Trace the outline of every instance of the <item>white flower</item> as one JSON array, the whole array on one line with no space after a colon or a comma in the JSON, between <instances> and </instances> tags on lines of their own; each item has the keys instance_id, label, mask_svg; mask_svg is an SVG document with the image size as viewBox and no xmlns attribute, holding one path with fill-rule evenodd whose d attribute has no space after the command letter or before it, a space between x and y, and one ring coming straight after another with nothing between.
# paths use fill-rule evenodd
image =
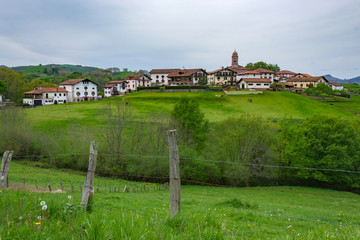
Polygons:
<instances>
[{"instance_id":1,"label":"white flower","mask_svg":"<svg viewBox=\"0 0 360 240\"><path fill-rule=\"evenodd\" d=\"M4 176L1 176L1 180L4 180Z\"/></svg>"},{"instance_id":2,"label":"white flower","mask_svg":"<svg viewBox=\"0 0 360 240\"><path fill-rule=\"evenodd\" d=\"M41 201L40 204L42 206L44 206L46 204L45 201Z\"/></svg>"},{"instance_id":3,"label":"white flower","mask_svg":"<svg viewBox=\"0 0 360 240\"><path fill-rule=\"evenodd\" d=\"M37 216L37 219L40 220L41 220L41 216Z\"/></svg>"},{"instance_id":4,"label":"white flower","mask_svg":"<svg viewBox=\"0 0 360 240\"><path fill-rule=\"evenodd\" d=\"M44 205L42 208L43 212L44 211L47 209L47 205Z\"/></svg>"},{"instance_id":5,"label":"white flower","mask_svg":"<svg viewBox=\"0 0 360 240\"><path fill-rule=\"evenodd\" d=\"M59 193L63 190L60 189L58 189L57 192Z\"/></svg>"},{"instance_id":6,"label":"white flower","mask_svg":"<svg viewBox=\"0 0 360 240\"><path fill-rule=\"evenodd\" d=\"M24 218L21 216L20 215L19 220L22 220Z\"/></svg>"},{"instance_id":7,"label":"white flower","mask_svg":"<svg viewBox=\"0 0 360 240\"><path fill-rule=\"evenodd\" d=\"M71 195L67 195L69 196L67 197L69 200L73 198L72 197Z\"/></svg>"}]
</instances>

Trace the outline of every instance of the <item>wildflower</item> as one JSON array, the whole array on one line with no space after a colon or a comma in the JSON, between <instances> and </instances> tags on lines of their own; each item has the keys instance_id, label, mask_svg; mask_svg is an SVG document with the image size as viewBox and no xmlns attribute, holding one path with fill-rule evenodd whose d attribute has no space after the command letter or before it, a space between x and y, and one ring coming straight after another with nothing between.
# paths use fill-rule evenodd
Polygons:
<instances>
[{"instance_id":1,"label":"wildflower","mask_svg":"<svg viewBox=\"0 0 360 240\"><path fill-rule=\"evenodd\" d=\"M1 176L1 180L4 180L4 176Z\"/></svg>"},{"instance_id":2,"label":"wildflower","mask_svg":"<svg viewBox=\"0 0 360 240\"><path fill-rule=\"evenodd\" d=\"M41 222L35 222L35 225L41 225Z\"/></svg>"},{"instance_id":3,"label":"wildflower","mask_svg":"<svg viewBox=\"0 0 360 240\"><path fill-rule=\"evenodd\" d=\"M290 229L292 226L290 225L286 228Z\"/></svg>"},{"instance_id":4,"label":"wildflower","mask_svg":"<svg viewBox=\"0 0 360 240\"><path fill-rule=\"evenodd\" d=\"M44 206L46 204L45 201L41 201L40 204L42 206Z\"/></svg>"},{"instance_id":5,"label":"wildflower","mask_svg":"<svg viewBox=\"0 0 360 240\"><path fill-rule=\"evenodd\" d=\"M67 197L69 200L73 198L72 197L71 195L67 195L69 196Z\"/></svg>"},{"instance_id":6,"label":"wildflower","mask_svg":"<svg viewBox=\"0 0 360 240\"><path fill-rule=\"evenodd\" d=\"M0 190L0 194L2 191L3 190Z\"/></svg>"},{"instance_id":7,"label":"wildflower","mask_svg":"<svg viewBox=\"0 0 360 240\"><path fill-rule=\"evenodd\" d=\"M37 219L40 220L41 220L41 216L37 216Z\"/></svg>"},{"instance_id":8,"label":"wildflower","mask_svg":"<svg viewBox=\"0 0 360 240\"><path fill-rule=\"evenodd\" d=\"M60 189L58 189L57 192L59 193L63 190Z\"/></svg>"},{"instance_id":9,"label":"wildflower","mask_svg":"<svg viewBox=\"0 0 360 240\"><path fill-rule=\"evenodd\" d=\"M19 218L20 222L23 218L21 215Z\"/></svg>"},{"instance_id":10,"label":"wildflower","mask_svg":"<svg viewBox=\"0 0 360 240\"><path fill-rule=\"evenodd\" d=\"M42 208L43 212L44 211L47 209L47 205L44 205Z\"/></svg>"}]
</instances>

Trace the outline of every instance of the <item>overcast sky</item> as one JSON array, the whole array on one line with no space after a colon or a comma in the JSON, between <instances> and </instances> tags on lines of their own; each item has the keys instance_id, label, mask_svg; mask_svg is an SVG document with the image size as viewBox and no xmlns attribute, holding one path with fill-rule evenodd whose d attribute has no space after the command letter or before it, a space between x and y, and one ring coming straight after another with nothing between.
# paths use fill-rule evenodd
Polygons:
<instances>
[{"instance_id":1,"label":"overcast sky","mask_svg":"<svg viewBox=\"0 0 360 240\"><path fill-rule=\"evenodd\" d=\"M0 65L13 66L47 64L53 63L62 64L67 63L105 68L112 67L128 68L131 70L165 68L204 68L209 71L231 65L231 53L235 50L239 53L239 64L243 66L250 62L263 61L279 65L283 69L315 75L331 74L340 78L352 78L360 75L360 0L168 0L11 0L0 0Z\"/></svg>"}]
</instances>

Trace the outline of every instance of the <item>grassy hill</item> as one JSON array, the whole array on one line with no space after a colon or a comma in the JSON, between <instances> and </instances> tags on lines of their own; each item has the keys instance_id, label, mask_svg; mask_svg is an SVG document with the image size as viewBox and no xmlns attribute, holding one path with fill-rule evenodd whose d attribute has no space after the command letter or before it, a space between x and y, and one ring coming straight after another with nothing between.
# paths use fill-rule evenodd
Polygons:
<instances>
[{"instance_id":1,"label":"grassy hill","mask_svg":"<svg viewBox=\"0 0 360 240\"><path fill-rule=\"evenodd\" d=\"M51 67L55 67L62 71L77 72L85 73L93 71L98 69L100 68L85 66L80 65L62 64L52 64L48 65L28 66L22 66L14 67L12 68L16 71L20 71L25 74L34 74L43 73L45 68Z\"/></svg>"},{"instance_id":2,"label":"grassy hill","mask_svg":"<svg viewBox=\"0 0 360 240\"><path fill-rule=\"evenodd\" d=\"M0 234L1 239L111 239L115 238L122 239L360 239L360 217L358 213L360 206L360 197L352 193L304 187L229 188L206 186L193 186L183 185L181 192L181 216L169 219L169 189L154 191L153 187L158 184L148 184L150 190L132 192L133 186L143 187L145 183L128 181L120 179L95 176L94 184L95 188L94 202L90 213L85 213L79 205L81 198L80 184L84 184L85 174L80 172L39 168L28 162L12 162L9 175L9 189L0 193ZM127 183L131 191L127 193L113 191L115 184L122 190ZM47 210L41 211L40 201L46 201ZM49 181L53 189L52 194L48 192L47 181ZM64 190L60 191L60 180L63 181ZM71 191L70 183L75 185L75 192ZM38 181L39 191L35 187L35 180ZM99 192L96 188L99 183ZM112 191L108 192L111 185Z\"/></svg>"},{"instance_id":3,"label":"grassy hill","mask_svg":"<svg viewBox=\"0 0 360 240\"><path fill-rule=\"evenodd\" d=\"M359 118L354 114L346 109L350 109L360 112L360 97L353 97L354 101L350 102L333 103L320 102L313 99L292 93L286 92L266 92L262 95L251 95L252 102L248 102L249 96L227 96L219 97L219 93L208 92L196 93L156 93L138 92L126 95L125 99L133 109L136 117L141 117L153 112L164 113L169 113L178 99L182 97L186 97L197 98L204 113L206 118L211 122L215 122L220 121L232 116L236 117L242 114L247 113L259 115L269 119L277 119L288 118L303 119L314 114L325 114L339 117L345 119L354 119ZM114 101L121 101L122 97L114 97L95 102L70 103L63 105L56 105L40 107L26 110L27 116L33 126L50 130L52 128L63 127L75 122L80 123L85 126L94 127L100 126L105 123L105 114L110 103Z\"/></svg>"}]
</instances>

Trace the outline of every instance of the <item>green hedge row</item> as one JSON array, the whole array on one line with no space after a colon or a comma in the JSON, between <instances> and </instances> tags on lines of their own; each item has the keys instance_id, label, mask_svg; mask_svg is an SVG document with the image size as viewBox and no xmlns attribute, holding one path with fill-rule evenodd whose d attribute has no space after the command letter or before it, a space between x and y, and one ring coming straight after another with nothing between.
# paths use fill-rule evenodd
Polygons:
<instances>
[{"instance_id":1,"label":"green hedge row","mask_svg":"<svg viewBox=\"0 0 360 240\"><path fill-rule=\"evenodd\" d=\"M160 89L160 86L152 86L146 87L141 86L137 87L137 90L139 91L143 90L147 90Z\"/></svg>"},{"instance_id":2,"label":"green hedge row","mask_svg":"<svg viewBox=\"0 0 360 240\"><path fill-rule=\"evenodd\" d=\"M208 86L193 85L191 86L184 85L181 85L177 86L165 86L165 89L208 89Z\"/></svg>"}]
</instances>

